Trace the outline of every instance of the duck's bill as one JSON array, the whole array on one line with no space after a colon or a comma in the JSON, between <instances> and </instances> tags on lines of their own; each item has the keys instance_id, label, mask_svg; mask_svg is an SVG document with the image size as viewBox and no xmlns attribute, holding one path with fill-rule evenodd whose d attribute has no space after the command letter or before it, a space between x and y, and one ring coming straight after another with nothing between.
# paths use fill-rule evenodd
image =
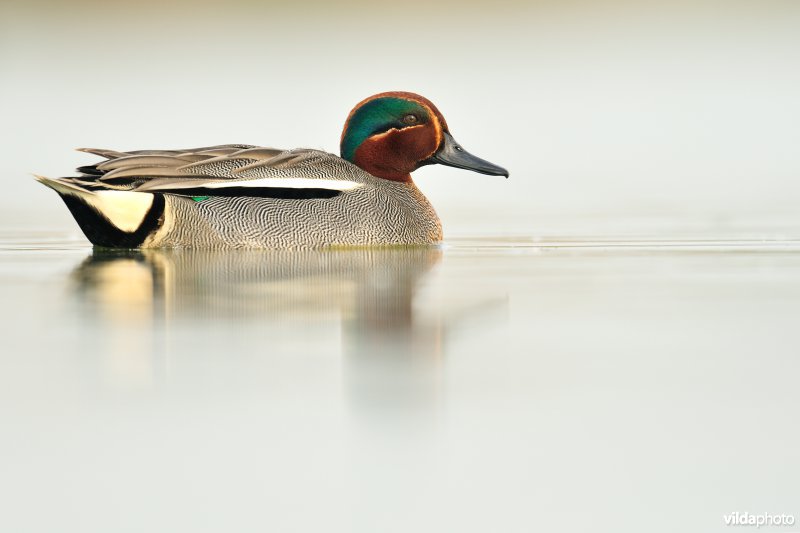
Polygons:
<instances>
[{"instance_id":1,"label":"duck's bill","mask_svg":"<svg viewBox=\"0 0 800 533\"><path fill-rule=\"evenodd\" d=\"M441 148L425 163L437 163L458 168L469 170L484 174L509 177L509 173L506 169L475 156L464 150L449 133L443 132L444 138Z\"/></svg>"}]
</instances>

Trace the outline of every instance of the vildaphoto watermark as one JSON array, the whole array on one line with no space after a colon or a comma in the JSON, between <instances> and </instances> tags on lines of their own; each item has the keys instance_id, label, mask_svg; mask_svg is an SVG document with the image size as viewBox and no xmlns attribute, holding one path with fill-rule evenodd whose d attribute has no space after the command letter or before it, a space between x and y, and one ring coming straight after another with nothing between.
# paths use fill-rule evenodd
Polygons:
<instances>
[{"instance_id":1,"label":"vildaphoto watermark","mask_svg":"<svg viewBox=\"0 0 800 533\"><path fill-rule=\"evenodd\" d=\"M791 526L795 524L795 517L790 514L775 514L763 513L757 514L746 512L733 512L723 517L726 526L755 526L756 528L770 526Z\"/></svg>"}]
</instances>

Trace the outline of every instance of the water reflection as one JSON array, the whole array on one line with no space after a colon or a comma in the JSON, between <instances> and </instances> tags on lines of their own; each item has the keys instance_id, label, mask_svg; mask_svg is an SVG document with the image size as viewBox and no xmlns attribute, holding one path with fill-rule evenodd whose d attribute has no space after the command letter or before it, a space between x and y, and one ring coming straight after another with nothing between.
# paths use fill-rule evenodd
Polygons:
<instances>
[{"instance_id":1,"label":"water reflection","mask_svg":"<svg viewBox=\"0 0 800 533\"><path fill-rule=\"evenodd\" d=\"M75 293L86 321L103 330L103 365L115 385L141 386L164 379L175 369L175 359L191 349L224 358L278 351L304 350L326 353L340 349L343 385L350 400L367 410L425 410L438 402L444 337L462 318L450 319L431 307L431 298L423 309L417 303L419 293L443 256L437 248L305 251L229 251L149 250L120 252L96 250L74 270Z\"/></svg>"},{"instance_id":2,"label":"water reflection","mask_svg":"<svg viewBox=\"0 0 800 533\"><path fill-rule=\"evenodd\" d=\"M94 251L74 272L80 294L100 305L104 319L128 318L132 308L149 307L154 318L177 319L253 320L299 318L333 312L340 313L344 321L360 328L396 331L410 328L413 322L412 301L415 288L424 275L441 260L441 251L434 248L308 251L227 251L223 252L186 250Z\"/></svg>"}]
</instances>

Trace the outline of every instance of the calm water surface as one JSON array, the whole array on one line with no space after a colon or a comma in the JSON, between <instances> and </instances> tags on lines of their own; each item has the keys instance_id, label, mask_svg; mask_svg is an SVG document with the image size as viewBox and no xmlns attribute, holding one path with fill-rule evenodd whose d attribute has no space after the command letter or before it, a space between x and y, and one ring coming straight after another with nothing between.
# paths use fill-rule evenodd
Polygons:
<instances>
[{"instance_id":1,"label":"calm water surface","mask_svg":"<svg viewBox=\"0 0 800 533\"><path fill-rule=\"evenodd\" d=\"M3 348L0 358L0 490L2 531L353 531L364 532L459 531L726 531L723 516L732 512L800 514L800 430L798 426L800 359L800 243L790 240L716 239L461 237L437 249L276 252L94 251L74 233L9 231L0 234L0 283Z\"/></svg>"}]
</instances>

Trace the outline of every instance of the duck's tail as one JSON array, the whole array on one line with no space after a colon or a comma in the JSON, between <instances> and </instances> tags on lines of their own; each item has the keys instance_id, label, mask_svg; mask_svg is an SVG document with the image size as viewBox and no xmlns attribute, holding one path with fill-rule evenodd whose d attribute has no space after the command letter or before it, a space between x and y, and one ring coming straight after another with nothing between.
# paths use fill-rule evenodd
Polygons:
<instances>
[{"instance_id":1,"label":"duck's tail","mask_svg":"<svg viewBox=\"0 0 800 533\"><path fill-rule=\"evenodd\" d=\"M164 197L160 194L104 189L71 178L50 178L34 175L37 181L56 191L67 206L83 232L94 245L106 247L125 248L134 248L140 246L148 236L160 226L164 211Z\"/></svg>"}]
</instances>

